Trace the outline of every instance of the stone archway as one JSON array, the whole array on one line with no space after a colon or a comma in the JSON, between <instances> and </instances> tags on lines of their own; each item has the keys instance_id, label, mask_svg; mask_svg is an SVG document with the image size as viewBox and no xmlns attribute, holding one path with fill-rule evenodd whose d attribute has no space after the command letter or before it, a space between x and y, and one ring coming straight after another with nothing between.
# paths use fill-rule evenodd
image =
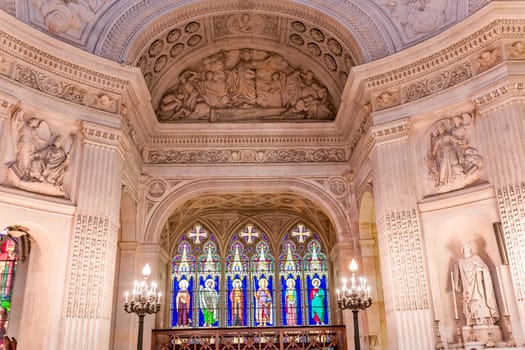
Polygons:
<instances>
[{"instance_id":1,"label":"stone archway","mask_svg":"<svg viewBox=\"0 0 525 350\"><path fill-rule=\"evenodd\" d=\"M303 180L293 179L225 179L223 180L199 180L179 185L159 203L153 209L147 220L143 243L154 243L159 242L163 226L174 210L187 201L198 196L213 193L232 194L253 193L262 195L268 193L277 195L287 193L312 201L327 217L331 221L335 235L337 241L347 240L352 231L347 209L343 206L342 202L338 201L317 184Z\"/></svg>"}]
</instances>

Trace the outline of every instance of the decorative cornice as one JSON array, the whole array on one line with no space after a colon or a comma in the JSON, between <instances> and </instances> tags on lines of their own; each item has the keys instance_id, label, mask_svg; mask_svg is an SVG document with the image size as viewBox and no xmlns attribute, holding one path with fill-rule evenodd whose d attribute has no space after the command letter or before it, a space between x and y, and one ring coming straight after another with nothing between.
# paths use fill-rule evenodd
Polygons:
<instances>
[{"instance_id":1,"label":"decorative cornice","mask_svg":"<svg viewBox=\"0 0 525 350\"><path fill-rule=\"evenodd\" d=\"M346 150L342 148L288 149L287 148L266 150L261 149L257 150L250 149L238 150L225 149L187 150L148 150L146 163L153 164L224 164L231 163L236 164L287 163L321 163L346 162L348 158Z\"/></svg>"},{"instance_id":2,"label":"decorative cornice","mask_svg":"<svg viewBox=\"0 0 525 350\"><path fill-rule=\"evenodd\" d=\"M99 145L116 146L120 144L122 135L120 130L84 121L81 124L81 132L84 140Z\"/></svg>"},{"instance_id":3,"label":"decorative cornice","mask_svg":"<svg viewBox=\"0 0 525 350\"><path fill-rule=\"evenodd\" d=\"M320 134L305 134L301 135L286 133L276 133L272 134L231 135L202 135L196 134L176 135L159 135L150 139L149 143L150 147L163 147L179 145L188 147L195 146L249 146L274 145L290 146L318 144L329 145L340 145L344 143L344 136L340 135Z\"/></svg>"},{"instance_id":4,"label":"decorative cornice","mask_svg":"<svg viewBox=\"0 0 525 350\"><path fill-rule=\"evenodd\" d=\"M371 127L371 135L374 140L376 144L379 143L390 141L402 138L407 137L410 131L411 127L411 123L408 118L404 118L390 123L386 123L378 125Z\"/></svg>"},{"instance_id":5,"label":"decorative cornice","mask_svg":"<svg viewBox=\"0 0 525 350\"><path fill-rule=\"evenodd\" d=\"M484 111L495 106L497 106L501 103L505 103L511 98L518 97L525 100L525 78L511 78L502 80L478 93L474 94L471 99L476 105L478 112Z\"/></svg>"}]
</instances>

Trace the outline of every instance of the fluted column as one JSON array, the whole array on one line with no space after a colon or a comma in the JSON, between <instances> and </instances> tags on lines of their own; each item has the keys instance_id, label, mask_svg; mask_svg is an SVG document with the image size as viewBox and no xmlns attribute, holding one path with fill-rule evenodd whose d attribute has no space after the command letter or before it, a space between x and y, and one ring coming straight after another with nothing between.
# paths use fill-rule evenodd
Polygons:
<instances>
[{"instance_id":1,"label":"fluted column","mask_svg":"<svg viewBox=\"0 0 525 350\"><path fill-rule=\"evenodd\" d=\"M510 270L510 276L502 276L506 281L504 291L514 327L520 327L520 330L514 329L516 340L523 341L519 339L525 332L525 323L518 320L525 320L525 254L525 215L525 159L525 93L523 89L523 82L509 80L494 90L499 91L498 98L492 99L488 103L486 98L480 97L476 100L479 109L477 121L480 136L484 141L485 148L484 152L489 168L490 178L496 189L498 207L500 215Z\"/></svg>"},{"instance_id":2,"label":"fluted column","mask_svg":"<svg viewBox=\"0 0 525 350\"><path fill-rule=\"evenodd\" d=\"M65 305L63 324L63 336L60 349L109 349L111 320L118 234L122 168L122 156L118 148L119 134L117 130L84 122L80 169L75 194L77 201L77 209L72 242L66 292L67 305Z\"/></svg>"},{"instance_id":3,"label":"fluted column","mask_svg":"<svg viewBox=\"0 0 525 350\"><path fill-rule=\"evenodd\" d=\"M417 199L413 182L411 154L408 137L410 125L407 119L388 124L373 127L372 132L375 138L375 144L371 159L378 234L389 342L389 348L402 350L427 349L433 348L432 321L429 292L428 273L426 269L421 228L416 203Z\"/></svg>"}]
</instances>

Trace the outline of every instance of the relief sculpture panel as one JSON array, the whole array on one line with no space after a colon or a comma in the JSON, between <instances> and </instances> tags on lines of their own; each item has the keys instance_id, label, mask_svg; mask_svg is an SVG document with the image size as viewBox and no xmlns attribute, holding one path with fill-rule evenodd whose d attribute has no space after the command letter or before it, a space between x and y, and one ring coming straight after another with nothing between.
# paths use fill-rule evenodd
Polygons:
<instances>
[{"instance_id":1,"label":"relief sculpture panel","mask_svg":"<svg viewBox=\"0 0 525 350\"><path fill-rule=\"evenodd\" d=\"M280 55L272 52L250 49L221 51L205 59L197 65L184 71L179 74L177 83L163 94L156 112L158 120L162 122L193 121L222 122L240 121L319 120L333 120L335 116L335 109L330 95L327 89L314 75L312 71L304 71L291 65Z\"/></svg>"},{"instance_id":2,"label":"relief sculpture panel","mask_svg":"<svg viewBox=\"0 0 525 350\"><path fill-rule=\"evenodd\" d=\"M483 164L483 160L476 148L472 147L466 135L467 131L473 124L473 118L471 114L465 112L465 114L439 120L432 127L430 131L430 147L426 156L426 160L430 176L434 183L435 189L439 192L445 192L466 187L480 179Z\"/></svg>"},{"instance_id":3,"label":"relief sculpture panel","mask_svg":"<svg viewBox=\"0 0 525 350\"><path fill-rule=\"evenodd\" d=\"M22 110L18 109L12 114L10 127L4 140L5 162L5 179L8 183L24 190L55 196L67 196L64 184L65 174L70 166L71 154L75 139L74 134L65 137L58 133L52 132L47 122L39 118L26 116Z\"/></svg>"}]
</instances>

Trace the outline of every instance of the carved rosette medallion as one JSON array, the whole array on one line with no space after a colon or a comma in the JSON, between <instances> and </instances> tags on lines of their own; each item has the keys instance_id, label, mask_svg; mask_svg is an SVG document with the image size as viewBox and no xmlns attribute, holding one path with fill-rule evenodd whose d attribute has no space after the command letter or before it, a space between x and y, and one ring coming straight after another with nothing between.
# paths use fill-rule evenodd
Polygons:
<instances>
[{"instance_id":1,"label":"carved rosette medallion","mask_svg":"<svg viewBox=\"0 0 525 350\"><path fill-rule=\"evenodd\" d=\"M154 180L152 181L151 181L148 187L148 191L147 192L149 196L155 199L162 197L165 193L168 187L167 183L165 181L159 180Z\"/></svg>"},{"instance_id":2,"label":"carved rosette medallion","mask_svg":"<svg viewBox=\"0 0 525 350\"><path fill-rule=\"evenodd\" d=\"M462 188L479 180L480 178L483 165L483 160L476 148L472 147L466 136L467 130L473 125L473 118L471 114L465 112L465 114L439 120L434 124L430 130L430 146L425 159L428 167L430 177L433 181L436 191L440 193Z\"/></svg>"},{"instance_id":3,"label":"carved rosette medallion","mask_svg":"<svg viewBox=\"0 0 525 350\"><path fill-rule=\"evenodd\" d=\"M245 48L238 50L221 51L206 58L197 64L185 70L179 74L177 83L163 94L156 112L158 120L162 122L198 121L203 122L267 121L320 121L333 120L335 116L335 109L327 88L314 75L312 71L303 71L287 62L281 55L272 52Z\"/></svg>"}]
</instances>

